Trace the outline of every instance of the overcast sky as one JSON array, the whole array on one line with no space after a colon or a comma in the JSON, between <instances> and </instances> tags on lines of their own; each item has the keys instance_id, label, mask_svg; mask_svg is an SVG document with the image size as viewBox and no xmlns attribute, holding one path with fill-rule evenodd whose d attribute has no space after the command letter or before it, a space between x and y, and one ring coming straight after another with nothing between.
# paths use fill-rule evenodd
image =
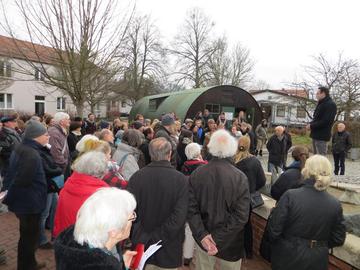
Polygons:
<instances>
[{"instance_id":1,"label":"overcast sky","mask_svg":"<svg viewBox=\"0 0 360 270\"><path fill-rule=\"evenodd\" d=\"M274 88L285 87L284 83L293 81L296 75L299 79L302 75L302 66L311 62L311 56L323 53L334 59L341 50L345 56L360 60L360 0L354 0L263 0L137 0L137 9L146 14L150 13L166 39L174 37L186 14L187 10L193 7L200 7L216 24L216 31L220 34L225 33L231 42L240 42L250 49L252 56L256 62L255 71L256 78L267 81Z\"/></svg>"},{"instance_id":2,"label":"overcast sky","mask_svg":"<svg viewBox=\"0 0 360 270\"><path fill-rule=\"evenodd\" d=\"M272 88L286 87L286 83L302 78L302 66L311 63L311 56L323 53L334 60L339 52L343 52L344 56L360 60L360 14L360 0L241 0L136 0L137 10L142 14L150 14L168 44L173 39L184 20L187 11L194 7L202 9L208 17L215 22L215 30L218 35L225 34L232 43L240 42L250 50L252 58L256 61L254 73L256 78L268 82ZM12 12L10 7L7 13L14 20L17 15L11 16ZM123 3L127 1L133 3L134 0L117 0ZM2 0L8 5L12 0Z\"/></svg>"}]
</instances>

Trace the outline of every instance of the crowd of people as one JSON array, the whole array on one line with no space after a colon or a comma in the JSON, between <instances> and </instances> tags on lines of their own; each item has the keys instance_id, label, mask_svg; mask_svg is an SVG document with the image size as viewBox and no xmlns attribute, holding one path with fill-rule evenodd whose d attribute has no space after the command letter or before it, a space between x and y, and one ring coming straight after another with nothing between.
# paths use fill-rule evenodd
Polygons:
<instances>
[{"instance_id":1,"label":"crowd of people","mask_svg":"<svg viewBox=\"0 0 360 270\"><path fill-rule=\"evenodd\" d=\"M35 254L36 249L54 249L57 269L128 269L136 252L130 251L140 242L147 247L161 241L162 248L149 258L146 269L177 269L184 264L188 265L194 257L195 269L215 269L215 264L220 265L220 269L241 269L241 258L253 258L253 239L250 215L252 209L258 206L259 191L266 183L265 173L257 156L263 156L265 145L269 153L268 167L269 171L283 172L271 189L271 194L278 202L269 219L268 233L273 245L272 256L273 269L326 269L328 248L341 245L346 240L341 204L325 191L331 180L331 165L325 157L318 155L310 156L307 147L295 146L292 151L293 162L287 167L287 156L292 144L291 135L281 126L276 127L274 135L268 137L267 121L263 120L254 130L245 120L245 112L240 112L237 118L229 121L222 112L215 120L206 109L196 115L194 119L179 120L174 113L165 114L159 119L146 119L139 113L131 123L116 118L112 124L105 121L97 122L93 113L85 120L79 117L72 118L63 111L43 118L33 117L21 126L16 115L1 118L1 174L3 178L2 192L5 196L4 202L19 220L20 236L18 247L17 269L33 270L45 267L44 263L36 261ZM338 131L333 137L334 156L340 164L334 171L344 174L343 153L351 147L350 137L343 124L338 124ZM47 238L46 229L51 230L51 239ZM304 268L295 268L301 262Z\"/></svg>"}]
</instances>

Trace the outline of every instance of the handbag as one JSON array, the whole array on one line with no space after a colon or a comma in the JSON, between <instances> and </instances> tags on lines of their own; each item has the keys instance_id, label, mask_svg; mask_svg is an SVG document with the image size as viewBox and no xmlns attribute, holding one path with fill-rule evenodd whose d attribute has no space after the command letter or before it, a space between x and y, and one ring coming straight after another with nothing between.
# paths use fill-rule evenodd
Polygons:
<instances>
[{"instance_id":1,"label":"handbag","mask_svg":"<svg viewBox=\"0 0 360 270\"><path fill-rule=\"evenodd\" d=\"M250 202L252 209L254 209L258 207L263 205L264 203L263 199L260 192L259 191L255 191L255 192L250 194Z\"/></svg>"},{"instance_id":2,"label":"handbag","mask_svg":"<svg viewBox=\"0 0 360 270\"><path fill-rule=\"evenodd\" d=\"M51 179L51 184L53 185L55 189L59 190L64 187L64 176L63 174L52 178Z\"/></svg>"}]
</instances>

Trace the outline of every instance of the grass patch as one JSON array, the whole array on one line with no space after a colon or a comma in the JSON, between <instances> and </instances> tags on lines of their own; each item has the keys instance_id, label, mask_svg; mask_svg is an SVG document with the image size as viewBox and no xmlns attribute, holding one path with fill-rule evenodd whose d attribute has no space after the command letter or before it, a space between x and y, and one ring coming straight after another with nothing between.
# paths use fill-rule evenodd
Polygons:
<instances>
[{"instance_id":1,"label":"grass patch","mask_svg":"<svg viewBox=\"0 0 360 270\"><path fill-rule=\"evenodd\" d=\"M298 135L294 134L290 137L292 137L292 143L294 146L297 145L303 145L310 146L312 143L312 141L309 135Z\"/></svg>"}]
</instances>

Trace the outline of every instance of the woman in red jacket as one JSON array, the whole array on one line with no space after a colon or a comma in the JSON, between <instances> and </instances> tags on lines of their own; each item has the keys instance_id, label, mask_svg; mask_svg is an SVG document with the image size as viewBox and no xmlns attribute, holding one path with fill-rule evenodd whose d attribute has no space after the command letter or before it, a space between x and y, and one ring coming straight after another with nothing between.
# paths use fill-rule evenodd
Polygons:
<instances>
[{"instance_id":1,"label":"woman in red jacket","mask_svg":"<svg viewBox=\"0 0 360 270\"><path fill-rule=\"evenodd\" d=\"M75 224L77 212L87 198L100 188L109 186L108 184L101 180L106 173L108 168L107 165L107 159L105 154L97 151L91 151L84 154L76 160L72 167L74 171L72 175L67 180L63 188L60 193L58 204L55 217L53 236L56 237L65 229L71 225Z\"/></svg>"}]
</instances>

